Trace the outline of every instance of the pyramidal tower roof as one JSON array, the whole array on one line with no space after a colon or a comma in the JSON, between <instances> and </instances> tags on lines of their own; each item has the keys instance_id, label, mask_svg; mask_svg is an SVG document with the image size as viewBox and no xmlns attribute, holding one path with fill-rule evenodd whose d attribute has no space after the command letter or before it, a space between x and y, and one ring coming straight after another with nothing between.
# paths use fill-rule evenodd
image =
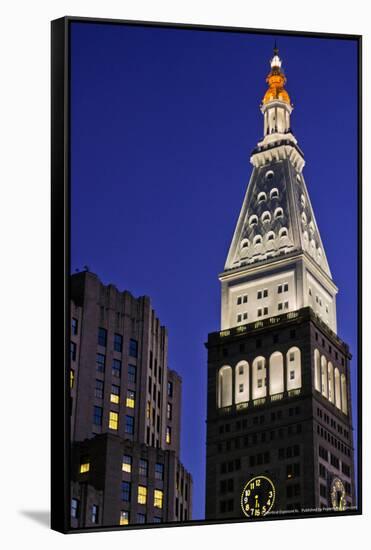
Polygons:
<instances>
[{"instance_id":1,"label":"pyramidal tower roof","mask_svg":"<svg viewBox=\"0 0 371 550\"><path fill-rule=\"evenodd\" d=\"M286 80L277 48L275 48L273 57L270 63L271 69L266 80L268 87L262 100L261 109L264 119L264 138L252 152L251 161L254 167L246 192L225 265L225 271L276 259L288 254L301 252L311 257L321 270L331 277L331 273L312 206L302 172L305 163L303 154L299 147L290 127L290 116L293 109L289 95L285 88Z\"/></svg>"}]
</instances>

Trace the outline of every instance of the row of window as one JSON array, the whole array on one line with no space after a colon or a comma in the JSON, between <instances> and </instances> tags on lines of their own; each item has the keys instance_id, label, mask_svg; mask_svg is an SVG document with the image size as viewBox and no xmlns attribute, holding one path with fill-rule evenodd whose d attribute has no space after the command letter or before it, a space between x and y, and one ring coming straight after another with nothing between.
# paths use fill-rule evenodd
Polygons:
<instances>
[{"instance_id":1,"label":"row of window","mask_svg":"<svg viewBox=\"0 0 371 550\"><path fill-rule=\"evenodd\" d=\"M287 428L279 428L275 430L266 431L262 431L240 437L233 438L217 443L217 447L218 453L227 452L233 450L238 450L243 447L247 448L261 443L265 443L269 441L273 441L277 439L281 440L285 437L291 437L302 433L302 423L298 423L287 426Z\"/></svg>"},{"instance_id":2,"label":"row of window","mask_svg":"<svg viewBox=\"0 0 371 550\"><path fill-rule=\"evenodd\" d=\"M127 481L121 481L121 500L124 502L130 502L132 494L132 486L131 482ZM147 504L148 496L148 487L145 485L138 485L137 490L137 504ZM153 506L156 508L163 509L163 500L164 494L162 490L154 488L153 493Z\"/></svg>"},{"instance_id":3,"label":"row of window","mask_svg":"<svg viewBox=\"0 0 371 550\"><path fill-rule=\"evenodd\" d=\"M279 192L277 188L272 188L269 194L270 199L275 199L279 198ZM261 203L267 200L267 194L264 192L259 192L257 198L258 203Z\"/></svg>"},{"instance_id":4,"label":"row of window","mask_svg":"<svg viewBox=\"0 0 371 550\"><path fill-rule=\"evenodd\" d=\"M77 519L78 519L80 511L80 503L79 499L75 498L71 498L71 517ZM99 509L98 505L94 504L92 504L90 508L90 519L91 523L96 524L99 522Z\"/></svg>"},{"instance_id":5,"label":"row of window","mask_svg":"<svg viewBox=\"0 0 371 550\"><path fill-rule=\"evenodd\" d=\"M107 347L107 333L108 335L107 329L99 326L98 331L97 342L99 346L103 347ZM121 353L123 350L123 339L122 335L115 333L114 336L114 350ZM136 358L138 355L138 341L134 339L129 339L129 355Z\"/></svg>"},{"instance_id":6,"label":"row of window","mask_svg":"<svg viewBox=\"0 0 371 550\"><path fill-rule=\"evenodd\" d=\"M317 424L317 433L326 440L343 453L350 457L351 453L350 449L325 429L321 426Z\"/></svg>"},{"instance_id":7,"label":"row of window","mask_svg":"<svg viewBox=\"0 0 371 550\"><path fill-rule=\"evenodd\" d=\"M101 373L105 373L106 361L106 356L100 353L96 353L96 370ZM122 370L122 361L117 359L113 359L112 362L111 372L113 377L120 378ZM135 365L128 364L127 372L128 378L128 382L134 384L136 383L137 370Z\"/></svg>"},{"instance_id":8,"label":"row of window","mask_svg":"<svg viewBox=\"0 0 371 550\"><path fill-rule=\"evenodd\" d=\"M322 419L323 417L324 422L331 425L331 428L337 429L338 433L342 435L344 435L344 437L349 438L349 431L344 428L344 430L341 424L337 423L335 419L329 417L329 415L325 412L323 412L321 408L317 406L317 413L318 417Z\"/></svg>"},{"instance_id":9,"label":"row of window","mask_svg":"<svg viewBox=\"0 0 371 550\"><path fill-rule=\"evenodd\" d=\"M133 460L131 455L124 455L122 461L122 471L131 474L132 472L132 468ZM148 477L148 460L144 459L139 459L139 475L144 477ZM155 479L163 481L164 477L164 464L160 463L155 463Z\"/></svg>"},{"instance_id":10,"label":"row of window","mask_svg":"<svg viewBox=\"0 0 371 550\"><path fill-rule=\"evenodd\" d=\"M266 420L266 416L263 414L252 416L252 425L263 425ZM246 418L242 420L237 420L234 427L235 431L245 430L248 426L248 421ZM279 410L273 411L270 412L270 422L274 422L283 418L283 412L280 408ZM219 434L228 433L231 431L231 423L219 424ZM289 407L288 412L288 416L291 417L299 415L301 411L299 406L295 406L293 407Z\"/></svg>"},{"instance_id":11,"label":"row of window","mask_svg":"<svg viewBox=\"0 0 371 550\"><path fill-rule=\"evenodd\" d=\"M280 294L286 292L288 292L289 288L289 287L288 283L282 283L284 284L279 284L277 287L277 293ZM268 297L269 293L269 289L263 289L257 291L257 300ZM248 295L242 295L237 297L237 305L239 305L244 304L248 302Z\"/></svg>"},{"instance_id":12,"label":"row of window","mask_svg":"<svg viewBox=\"0 0 371 550\"><path fill-rule=\"evenodd\" d=\"M271 213L267 210L261 215L260 219L262 223L266 223L271 221L272 217ZM273 218L276 219L283 218L283 210L281 207L277 207L274 211ZM254 214L252 215L251 215L249 219L249 223L250 227L252 227L258 224L258 216Z\"/></svg>"},{"instance_id":13,"label":"row of window","mask_svg":"<svg viewBox=\"0 0 371 550\"><path fill-rule=\"evenodd\" d=\"M258 234L253 238L252 245L256 247L263 244L263 239L262 235ZM266 243L269 243L275 240L276 236L275 231L268 231L265 236ZM278 239L282 240L288 237L288 231L286 227L282 227L278 233ZM250 248L250 243L249 239L245 238L241 241L241 250ZM277 218L282 217L281 215ZM269 220L264 220L267 221Z\"/></svg>"},{"instance_id":14,"label":"row of window","mask_svg":"<svg viewBox=\"0 0 371 550\"><path fill-rule=\"evenodd\" d=\"M103 407L98 406L94 406L93 411L93 425L101 427L103 422ZM117 431L119 426L119 414L114 411L109 411L109 420L108 425L110 429ZM132 435L134 434L134 417L130 415L125 415L125 433Z\"/></svg>"},{"instance_id":15,"label":"row of window","mask_svg":"<svg viewBox=\"0 0 371 550\"><path fill-rule=\"evenodd\" d=\"M280 342L280 333L276 333L272 335L272 339L268 341L268 337L263 339L259 338L255 340L251 340L251 348L258 349L262 348L264 342L264 346L272 344L270 343L276 344ZM246 353L247 349L246 343L241 343L235 348L230 348L232 354L237 352L242 353ZM290 329L287 337L287 333L283 335L283 340L285 340L289 337L292 340L296 338L296 329ZM222 353L223 357L229 357L229 348L222 348Z\"/></svg>"},{"instance_id":16,"label":"row of window","mask_svg":"<svg viewBox=\"0 0 371 550\"><path fill-rule=\"evenodd\" d=\"M331 344L328 343L328 354L332 355L333 348L332 348ZM322 348L324 348L325 350L326 344L325 340L322 336L321 341ZM339 358L338 353L335 349L334 352L336 361L338 361ZM318 343L319 340L319 337L318 332L315 332L315 339ZM341 357L341 363L344 367L345 362L344 359L344 357Z\"/></svg>"},{"instance_id":17,"label":"row of window","mask_svg":"<svg viewBox=\"0 0 371 550\"><path fill-rule=\"evenodd\" d=\"M120 518L119 523L122 527L124 525L128 525L131 523L130 518L130 512L128 511L122 510L120 513ZM143 524L148 523L146 514L141 513L137 513L136 515L136 519L135 524ZM154 516L152 521L154 522L152 523L160 523L162 522L162 518L157 516Z\"/></svg>"},{"instance_id":18,"label":"row of window","mask_svg":"<svg viewBox=\"0 0 371 550\"><path fill-rule=\"evenodd\" d=\"M347 383L345 374L340 374L339 370L336 366L334 369L332 362L327 360L327 358L319 353L318 349L314 349L315 389L321 393L326 398L345 414L348 415L347 388Z\"/></svg>"},{"instance_id":19,"label":"row of window","mask_svg":"<svg viewBox=\"0 0 371 550\"><path fill-rule=\"evenodd\" d=\"M325 466L320 461L319 463L319 476L325 480L331 479L333 474L327 470ZM348 477L350 477L350 467L347 465L343 463L342 466L342 472ZM346 493L351 496L351 486L349 482L344 482Z\"/></svg>"}]
</instances>

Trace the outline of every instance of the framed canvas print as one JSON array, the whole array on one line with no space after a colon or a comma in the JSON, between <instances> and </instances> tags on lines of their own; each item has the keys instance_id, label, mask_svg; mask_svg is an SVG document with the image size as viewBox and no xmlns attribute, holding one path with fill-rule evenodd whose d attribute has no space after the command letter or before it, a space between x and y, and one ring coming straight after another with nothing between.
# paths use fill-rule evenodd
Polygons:
<instances>
[{"instance_id":1,"label":"framed canvas print","mask_svg":"<svg viewBox=\"0 0 371 550\"><path fill-rule=\"evenodd\" d=\"M67 533L104 530L353 515L361 513L361 99L361 36L185 25L65 17L52 23L52 528Z\"/></svg>"}]
</instances>

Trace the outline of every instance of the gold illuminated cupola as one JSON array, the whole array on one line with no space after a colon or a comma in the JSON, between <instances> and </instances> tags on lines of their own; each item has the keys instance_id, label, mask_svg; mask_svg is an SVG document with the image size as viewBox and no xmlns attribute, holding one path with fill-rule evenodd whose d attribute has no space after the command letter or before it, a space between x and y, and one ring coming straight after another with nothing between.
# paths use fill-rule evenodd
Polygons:
<instances>
[{"instance_id":1,"label":"gold illuminated cupola","mask_svg":"<svg viewBox=\"0 0 371 550\"><path fill-rule=\"evenodd\" d=\"M265 94L263 98L263 104L278 100L284 102L288 104L292 107L289 95L284 87L286 83L286 78L284 72L282 68L282 62L278 54L278 50L275 46L274 51L274 56L270 62L271 66L271 70L267 76L266 81L268 85L268 89Z\"/></svg>"}]
</instances>

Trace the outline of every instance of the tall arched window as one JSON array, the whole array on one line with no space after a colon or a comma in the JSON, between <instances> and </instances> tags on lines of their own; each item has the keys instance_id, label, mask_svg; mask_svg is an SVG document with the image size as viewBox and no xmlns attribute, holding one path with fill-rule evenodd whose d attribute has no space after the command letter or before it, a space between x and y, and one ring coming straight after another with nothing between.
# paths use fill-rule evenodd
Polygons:
<instances>
[{"instance_id":1,"label":"tall arched window","mask_svg":"<svg viewBox=\"0 0 371 550\"><path fill-rule=\"evenodd\" d=\"M252 215L251 217L250 215L249 221L249 225L252 226L256 225L258 223L258 219L256 215Z\"/></svg>"},{"instance_id":2,"label":"tall arched window","mask_svg":"<svg viewBox=\"0 0 371 550\"><path fill-rule=\"evenodd\" d=\"M283 210L280 206L278 209L277 207L274 213L274 216L276 219L284 217L283 216Z\"/></svg>"},{"instance_id":3,"label":"tall arched window","mask_svg":"<svg viewBox=\"0 0 371 550\"><path fill-rule=\"evenodd\" d=\"M235 403L245 402L249 401L249 364L245 361L240 361L235 367Z\"/></svg>"},{"instance_id":4,"label":"tall arched window","mask_svg":"<svg viewBox=\"0 0 371 550\"><path fill-rule=\"evenodd\" d=\"M273 188L270 192L270 199L275 199L279 198L279 192L277 188Z\"/></svg>"},{"instance_id":5,"label":"tall arched window","mask_svg":"<svg viewBox=\"0 0 371 550\"><path fill-rule=\"evenodd\" d=\"M321 392L321 379L320 358L320 354L317 348L314 351L314 379L315 389L320 392Z\"/></svg>"},{"instance_id":6,"label":"tall arched window","mask_svg":"<svg viewBox=\"0 0 371 550\"><path fill-rule=\"evenodd\" d=\"M252 367L252 399L262 398L266 396L266 362L265 357L259 356L254 359Z\"/></svg>"},{"instance_id":7,"label":"tall arched window","mask_svg":"<svg viewBox=\"0 0 371 550\"><path fill-rule=\"evenodd\" d=\"M341 397L340 378L339 370L336 366L334 373L335 383L335 404L338 409L341 409Z\"/></svg>"},{"instance_id":8,"label":"tall arched window","mask_svg":"<svg viewBox=\"0 0 371 550\"><path fill-rule=\"evenodd\" d=\"M284 379L283 360L283 356L281 352L276 351L270 356L269 363L269 391L270 395L281 393L284 391Z\"/></svg>"},{"instance_id":9,"label":"tall arched window","mask_svg":"<svg viewBox=\"0 0 371 550\"><path fill-rule=\"evenodd\" d=\"M271 215L269 211L265 211L262 215L261 219L263 223L268 222L270 222L271 218Z\"/></svg>"},{"instance_id":10,"label":"tall arched window","mask_svg":"<svg viewBox=\"0 0 371 550\"><path fill-rule=\"evenodd\" d=\"M286 356L287 378L287 390L289 390L301 388L302 383L301 376L301 353L299 347L293 347L288 350Z\"/></svg>"},{"instance_id":11,"label":"tall arched window","mask_svg":"<svg viewBox=\"0 0 371 550\"><path fill-rule=\"evenodd\" d=\"M333 366L331 362L329 362L328 365L328 398L330 402L334 403L335 399L334 390L334 371Z\"/></svg>"},{"instance_id":12,"label":"tall arched window","mask_svg":"<svg viewBox=\"0 0 371 550\"><path fill-rule=\"evenodd\" d=\"M219 408L233 405L232 404L232 368L229 366L223 366L218 373L218 406Z\"/></svg>"},{"instance_id":13,"label":"tall arched window","mask_svg":"<svg viewBox=\"0 0 371 550\"><path fill-rule=\"evenodd\" d=\"M348 413L347 391L347 389L346 378L344 374L341 374L341 392L342 408L342 412L347 415Z\"/></svg>"},{"instance_id":14,"label":"tall arched window","mask_svg":"<svg viewBox=\"0 0 371 550\"><path fill-rule=\"evenodd\" d=\"M327 374L327 362L326 358L322 354L321 359L321 392L323 396L328 397L328 393Z\"/></svg>"}]
</instances>

